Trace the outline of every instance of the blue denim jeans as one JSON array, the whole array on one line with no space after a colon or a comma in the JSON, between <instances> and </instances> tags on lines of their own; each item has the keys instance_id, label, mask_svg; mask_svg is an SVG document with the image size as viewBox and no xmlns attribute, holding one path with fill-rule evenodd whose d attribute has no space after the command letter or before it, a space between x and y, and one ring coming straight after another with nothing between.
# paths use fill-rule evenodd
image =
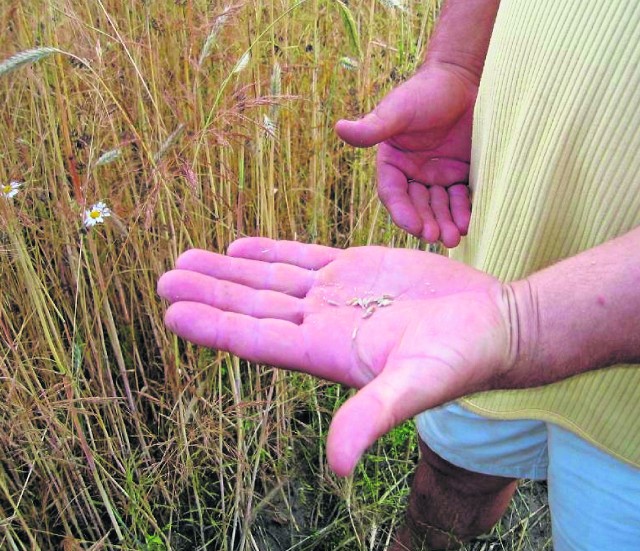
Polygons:
<instances>
[{"instance_id":1,"label":"blue denim jeans","mask_svg":"<svg viewBox=\"0 0 640 551\"><path fill-rule=\"evenodd\" d=\"M569 431L553 424L530 420L495 420L482 417L465 409L455 402L420 414L416 419L419 435L432 450L452 464L474 472L507 477L547 480L552 526L554 551L601 551L605 550L628 551L640 549L640 470L609 455Z\"/></svg>"}]
</instances>

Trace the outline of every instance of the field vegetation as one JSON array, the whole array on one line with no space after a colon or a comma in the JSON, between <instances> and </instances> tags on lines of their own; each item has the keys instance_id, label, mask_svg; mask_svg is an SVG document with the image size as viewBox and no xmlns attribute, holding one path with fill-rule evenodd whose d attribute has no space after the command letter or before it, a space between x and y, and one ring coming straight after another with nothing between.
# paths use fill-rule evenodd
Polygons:
<instances>
[{"instance_id":1,"label":"field vegetation","mask_svg":"<svg viewBox=\"0 0 640 551\"><path fill-rule=\"evenodd\" d=\"M185 248L198 247L221 251L237 236L258 235L345 246L371 243L413 247L421 246L393 227L375 195L374 151L349 148L336 139L332 127L337 118L363 115L389 89L413 72L421 59L439 7L435 0L341 2L337 0L170 0L4 0L0 5L0 542L0 549L286 550L385 550L400 516L417 447L412 424L400 427L376 444L351 479L334 478L324 460L324 439L331 416L349 390L186 344L163 328L164 305L155 294L156 280ZM509 519L473 549L533 549L534 527L547 525L543 495L539 503L519 496Z\"/></svg>"}]
</instances>

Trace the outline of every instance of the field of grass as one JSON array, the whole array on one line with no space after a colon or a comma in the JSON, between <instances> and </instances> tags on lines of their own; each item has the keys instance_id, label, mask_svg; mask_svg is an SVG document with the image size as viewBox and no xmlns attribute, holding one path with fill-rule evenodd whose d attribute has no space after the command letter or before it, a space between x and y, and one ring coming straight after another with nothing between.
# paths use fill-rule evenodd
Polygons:
<instances>
[{"instance_id":1,"label":"field of grass","mask_svg":"<svg viewBox=\"0 0 640 551\"><path fill-rule=\"evenodd\" d=\"M221 251L237 236L261 235L343 246L371 243L415 247L420 245L393 227L374 194L374 151L353 149L339 142L331 129L338 117L356 117L371 108L385 92L414 71L422 56L438 7L438 1L251 0L233 3L199 0L6 0L0 4L0 277L0 549L293 550L384 550L399 519L417 449L413 427L405 424L380 441L350 479L336 479L324 460L324 440L330 417L349 391L338 386L244 362L226 354L191 346L168 333L163 326L164 305L155 294L156 281L182 251L193 246ZM473 549L542 549L529 526L548 524L544 499L537 509L525 498L516 503L509 521ZM86 211L102 200L111 215L87 221Z\"/></svg>"}]
</instances>

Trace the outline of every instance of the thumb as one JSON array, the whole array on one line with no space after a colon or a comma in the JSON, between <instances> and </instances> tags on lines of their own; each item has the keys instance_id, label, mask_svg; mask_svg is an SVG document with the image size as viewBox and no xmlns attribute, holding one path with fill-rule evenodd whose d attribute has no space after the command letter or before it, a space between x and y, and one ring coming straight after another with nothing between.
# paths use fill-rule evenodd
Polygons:
<instances>
[{"instance_id":1,"label":"thumb","mask_svg":"<svg viewBox=\"0 0 640 551\"><path fill-rule=\"evenodd\" d=\"M344 403L335 415L329 430L327 444L327 459L332 470L339 476L346 476L352 473L358 461L369 446L393 428L424 410L444 402L444 399L438 399L443 394L437 390L438 385L435 380L432 389L428 388L429 383L415 374L419 373L412 369L387 369ZM427 372L431 369L422 362L421 372Z\"/></svg>"},{"instance_id":2,"label":"thumb","mask_svg":"<svg viewBox=\"0 0 640 551\"><path fill-rule=\"evenodd\" d=\"M419 83L417 78L406 82L390 92L378 105L375 109L357 121L340 120L335 124L335 129L340 138L352 145L358 147L370 147L404 132L413 120L419 99Z\"/></svg>"},{"instance_id":3,"label":"thumb","mask_svg":"<svg viewBox=\"0 0 640 551\"><path fill-rule=\"evenodd\" d=\"M354 121L342 119L337 122L335 126L336 132L340 138L351 145L358 147L370 147L386 140L401 132L407 125L391 112L385 119L380 114L377 108L359 120Z\"/></svg>"}]
</instances>

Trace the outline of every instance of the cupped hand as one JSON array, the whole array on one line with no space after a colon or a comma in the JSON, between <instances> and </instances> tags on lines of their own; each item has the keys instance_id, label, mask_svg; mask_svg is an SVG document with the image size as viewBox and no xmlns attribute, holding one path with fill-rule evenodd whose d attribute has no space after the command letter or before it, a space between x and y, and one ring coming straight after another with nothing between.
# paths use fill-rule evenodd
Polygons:
<instances>
[{"instance_id":1,"label":"cupped hand","mask_svg":"<svg viewBox=\"0 0 640 551\"><path fill-rule=\"evenodd\" d=\"M180 255L175 269L161 276L157 292L171 303L164 318L168 329L196 344L230 352L248 360L303 372L360 389L336 413L329 432L327 451L329 464L338 475L350 474L364 451L382 435L419 412L473 392L492 388L511 364L511 341L507 308L501 283L491 276L439 255L413 250L370 247L343 249L248 237L232 243L227 256L195 249Z\"/></svg>"},{"instance_id":2,"label":"cupped hand","mask_svg":"<svg viewBox=\"0 0 640 551\"><path fill-rule=\"evenodd\" d=\"M468 229L471 212L471 204L467 184L469 176L472 119L478 84L467 75L450 67L432 63L423 66L416 75L389 93L370 114L357 121L340 120L336 125L337 134L349 144L359 147L368 147L379 144L377 156L378 194L396 224L410 233L430 242L442 241L445 246L455 247Z\"/></svg>"}]
</instances>

